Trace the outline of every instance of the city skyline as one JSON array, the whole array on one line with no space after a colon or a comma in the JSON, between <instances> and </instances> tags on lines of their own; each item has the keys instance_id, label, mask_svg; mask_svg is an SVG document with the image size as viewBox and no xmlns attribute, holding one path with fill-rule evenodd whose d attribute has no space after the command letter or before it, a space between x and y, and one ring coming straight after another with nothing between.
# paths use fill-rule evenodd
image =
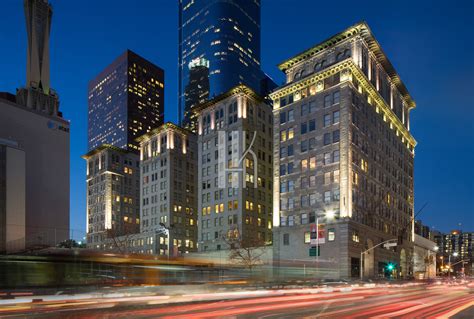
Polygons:
<instances>
[{"instance_id":1,"label":"city skyline","mask_svg":"<svg viewBox=\"0 0 474 319\"><path fill-rule=\"evenodd\" d=\"M288 6L286 1L278 1L271 7L268 0L262 2L262 68L280 84L284 79L275 65L288 56L292 56L331 36L335 30L342 30L360 20L367 20L374 33L418 104L418 108L412 112L413 134L418 142L415 158L415 214L426 201L428 205L418 217L426 224L446 232L462 223L461 228L468 231L473 229L474 223L470 215L474 209L471 197L474 189L472 184L473 170L459 165L455 158L465 158L467 163L473 159L473 146L461 141L473 140L472 125L469 121L470 116L458 116L464 112L473 112L468 110L471 93L467 91L474 81L469 75L473 68L472 62L466 69L456 71L455 65L467 60L473 51L472 44L468 44L458 52L455 61L448 59L455 50L440 47L447 44L449 31L460 29L454 22L443 29L435 24L435 17L426 18L428 24L419 23L415 16L399 17L399 23L406 22L398 29L394 28L381 17L362 13L369 8L363 6L346 17L342 16L339 22L326 25L323 20L308 20L307 24L302 25L302 16L308 17L308 13ZM51 38L51 75L55 88L60 94L61 108L66 118L71 120L71 229L85 229L85 187L83 179L86 165L79 156L86 153L87 129L87 83L127 47L165 69L167 88L165 103L165 120L177 121L177 55L178 36L177 28L159 28L134 38L137 33L130 29L123 35L122 30L102 29L103 34L91 32L101 29L99 24L94 24L107 7L104 2L96 5L97 15L85 29L91 33L78 39L78 43L71 43L70 35L80 36L79 29L70 28L75 24L64 24L67 19L80 19L82 10L91 9L88 5L73 12L71 5L59 2L53 2L55 13ZM11 15L0 23L1 30L12 30L6 24L22 25L16 32L5 32L0 39L12 44L7 53L9 64L2 67L5 71L0 90L13 92L24 83L25 51L24 30L21 4L10 1L5 4ZM113 24L112 20L127 14L135 19L156 9L155 15L163 18L163 25L177 25L177 9L175 3L145 4L149 9L139 13L116 6L106 18L103 27ZM116 40L112 45L103 45L99 50L95 44L85 49L93 51L91 55L75 54L81 51L81 42L100 44L104 34ZM309 26L314 28L314 34L303 33L296 36L291 46L275 40L287 38L278 35L295 33L298 29ZM280 27L271 23L272 17L281 17L284 11L292 24ZM467 14L469 8L463 11L466 16L459 23L472 23ZM449 105L450 114L443 112L443 105L453 101L455 105ZM455 12L437 9L434 16ZM430 55L433 49L445 50L435 57ZM454 85L450 78L459 79L454 89L448 85ZM438 129L442 123L450 125L442 131ZM160 41L162 33L155 30L164 30L165 40ZM442 90L449 90L447 94L432 94ZM72 69L62 67L63 63L72 65ZM413 12L420 14L423 8L419 7ZM446 132L453 132L459 135L450 137ZM78 56L82 58L79 65L74 59ZM452 156L453 151L461 155ZM101 55L93 54L96 49ZM451 64L442 65L446 60ZM442 79L436 77L440 72ZM449 177L451 168L454 173ZM420 56L411 53L420 52ZM447 156L443 161L441 155ZM401 43L407 44L400 48ZM437 174L432 173L437 168Z\"/></svg>"}]
</instances>

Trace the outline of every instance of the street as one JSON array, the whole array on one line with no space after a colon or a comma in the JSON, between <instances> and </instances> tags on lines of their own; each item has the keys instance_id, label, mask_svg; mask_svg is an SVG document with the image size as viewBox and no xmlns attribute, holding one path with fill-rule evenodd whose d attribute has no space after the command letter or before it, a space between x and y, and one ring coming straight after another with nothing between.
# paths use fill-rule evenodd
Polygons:
<instances>
[{"instance_id":1,"label":"street","mask_svg":"<svg viewBox=\"0 0 474 319\"><path fill-rule=\"evenodd\" d=\"M296 288L268 290L246 290L219 292L186 293L163 295L139 295L119 293L111 294L98 298L92 295L62 296L54 296L43 301L32 299L0 300L0 316L7 318L33 317L40 318L60 317L65 318L215 318L386 318L474 318L474 290L471 284L449 285L445 283L429 284L358 285L341 287Z\"/></svg>"}]
</instances>

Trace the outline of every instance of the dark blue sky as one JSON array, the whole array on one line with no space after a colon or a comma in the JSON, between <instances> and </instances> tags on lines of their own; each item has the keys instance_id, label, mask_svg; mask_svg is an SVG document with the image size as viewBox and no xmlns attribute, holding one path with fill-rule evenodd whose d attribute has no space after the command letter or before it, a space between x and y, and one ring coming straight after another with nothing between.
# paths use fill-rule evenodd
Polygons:
<instances>
[{"instance_id":1,"label":"dark blue sky","mask_svg":"<svg viewBox=\"0 0 474 319\"><path fill-rule=\"evenodd\" d=\"M412 133L418 142L415 159L415 212L426 202L429 204L419 216L426 224L447 232L462 223L462 229L474 231L474 94L473 1L347 1L285 0L262 0L262 67L278 83L282 83L283 77L276 64L361 20L366 20L418 105L412 113L411 121ZM87 132L87 83L91 79L128 47L166 70L165 97L166 120L176 121L177 117L177 0L92 0L70 1L52 0L54 8L51 42L51 86L58 91L64 116L71 121L71 229L75 230L74 237L85 230L85 162L80 156L86 152ZM0 91L14 92L17 87L24 85L26 64L26 36L22 0L2 0L0 26Z\"/></svg>"}]
</instances>

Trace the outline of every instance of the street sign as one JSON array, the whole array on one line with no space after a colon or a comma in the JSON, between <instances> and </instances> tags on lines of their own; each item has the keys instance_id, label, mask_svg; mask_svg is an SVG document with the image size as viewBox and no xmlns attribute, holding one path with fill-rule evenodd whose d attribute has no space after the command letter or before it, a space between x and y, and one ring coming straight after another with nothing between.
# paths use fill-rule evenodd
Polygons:
<instances>
[{"instance_id":1,"label":"street sign","mask_svg":"<svg viewBox=\"0 0 474 319\"><path fill-rule=\"evenodd\" d=\"M310 242L311 245L325 244L325 238L323 237L318 239L315 238L311 239Z\"/></svg>"},{"instance_id":2,"label":"street sign","mask_svg":"<svg viewBox=\"0 0 474 319\"><path fill-rule=\"evenodd\" d=\"M397 243L393 242L395 243L387 243L383 245L386 249L387 248L396 247L397 245Z\"/></svg>"},{"instance_id":3,"label":"street sign","mask_svg":"<svg viewBox=\"0 0 474 319\"><path fill-rule=\"evenodd\" d=\"M320 256L320 251L319 247L311 247L309 250L309 256L312 257Z\"/></svg>"}]
</instances>

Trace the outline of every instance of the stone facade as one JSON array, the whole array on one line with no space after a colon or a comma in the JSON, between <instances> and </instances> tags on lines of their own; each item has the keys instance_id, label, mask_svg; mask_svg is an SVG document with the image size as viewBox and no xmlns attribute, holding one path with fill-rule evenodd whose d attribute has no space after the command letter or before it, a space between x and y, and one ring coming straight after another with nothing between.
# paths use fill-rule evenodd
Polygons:
<instances>
[{"instance_id":1,"label":"stone facade","mask_svg":"<svg viewBox=\"0 0 474 319\"><path fill-rule=\"evenodd\" d=\"M140 192L140 211L141 219L140 232L146 237L154 238L155 241L145 238L144 243L150 246L143 251L155 254L177 256L197 250L197 165L197 138L194 133L170 123L166 123L139 138L141 163ZM169 230L169 236L162 231L164 226ZM168 252L168 242L170 246L170 252ZM145 234L153 234L149 236Z\"/></svg>"},{"instance_id":2,"label":"stone facade","mask_svg":"<svg viewBox=\"0 0 474 319\"><path fill-rule=\"evenodd\" d=\"M240 85L208 102L195 107L198 117L198 155L199 165L198 169L199 251L213 251L229 248L229 240L237 239L242 240L250 239L264 243L272 243L272 213L273 139L272 111L267 102L246 86Z\"/></svg>"},{"instance_id":3,"label":"stone facade","mask_svg":"<svg viewBox=\"0 0 474 319\"><path fill-rule=\"evenodd\" d=\"M139 156L132 152L108 145L104 145L83 156L87 163L87 247L103 249L107 247L106 241L109 237L113 239L122 236L128 236L139 232L140 221L139 206Z\"/></svg>"},{"instance_id":4,"label":"stone facade","mask_svg":"<svg viewBox=\"0 0 474 319\"><path fill-rule=\"evenodd\" d=\"M274 104L274 206L273 218L275 238L275 260L281 265L300 265L309 261L309 248L317 245L315 222L319 221L320 249L318 275L330 277L359 277L361 252L372 249L362 257L365 277L386 276L385 265L395 263L398 270L391 275L405 277L412 274L410 260L413 238L413 162L415 141L410 133L409 112L415 105L406 89L365 23L360 23L336 35L330 39L280 64L280 69L286 73L287 83L270 94ZM386 240L400 241L398 247L370 249Z\"/></svg>"}]
</instances>

